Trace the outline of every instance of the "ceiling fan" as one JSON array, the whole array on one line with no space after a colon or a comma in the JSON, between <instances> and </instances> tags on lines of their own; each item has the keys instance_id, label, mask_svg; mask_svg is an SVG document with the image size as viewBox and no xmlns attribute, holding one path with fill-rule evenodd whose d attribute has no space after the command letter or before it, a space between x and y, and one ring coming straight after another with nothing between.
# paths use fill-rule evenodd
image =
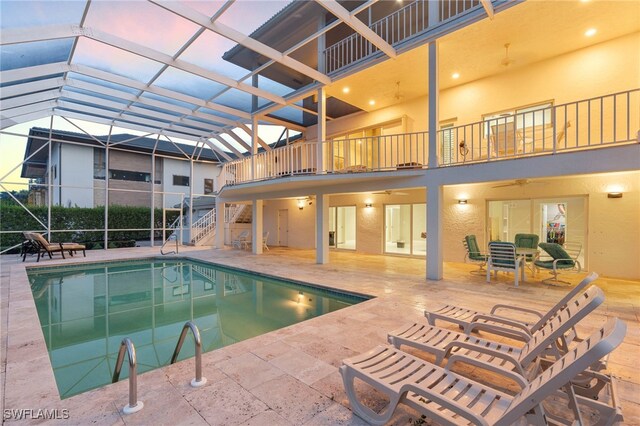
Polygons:
<instances>
[{"instance_id":1,"label":"ceiling fan","mask_svg":"<svg viewBox=\"0 0 640 426\"><path fill-rule=\"evenodd\" d=\"M501 65L505 67L508 67L515 62L511 59L509 57L509 51L510 43L506 43L504 46L505 50L505 56L501 61Z\"/></svg>"},{"instance_id":2,"label":"ceiling fan","mask_svg":"<svg viewBox=\"0 0 640 426\"><path fill-rule=\"evenodd\" d=\"M409 193L405 192L397 191L393 190L384 190L386 191L374 192L371 194L390 195L399 195L403 196L410 195Z\"/></svg>"},{"instance_id":3,"label":"ceiling fan","mask_svg":"<svg viewBox=\"0 0 640 426\"><path fill-rule=\"evenodd\" d=\"M512 182L493 186L491 187L494 188L506 187L515 186L519 186L521 187L530 184L546 184L546 182L538 181L533 181L529 179L516 179Z\"/></svg>"},{"instance_id":4,"label":"ceiling fan","mask_svg":"<svg viewBox=\"0 0 640 426\"><path fill-rule=\"evenodd\" d=\"M398 101L402 100L404 97L405 96L401 94L400 89L400 81L397 81L396 84L396 92L394 96L394 99Z\"/></svg>"}]
</instances>

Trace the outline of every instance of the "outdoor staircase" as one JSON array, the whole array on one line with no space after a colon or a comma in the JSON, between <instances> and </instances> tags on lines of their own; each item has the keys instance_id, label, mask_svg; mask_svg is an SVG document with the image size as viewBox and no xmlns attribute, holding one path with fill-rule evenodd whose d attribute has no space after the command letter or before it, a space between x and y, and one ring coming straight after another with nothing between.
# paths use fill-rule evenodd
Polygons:
<instances>
[{"instance_id":1,"label":"outdoor staircase","mask_svg":"<svg viewBox=\"0 0 640 426\"><path fill-rule=\"evenodd\" d=\"M191 244L196 246L211 245L214 241L216 230L215 216L216 209L212 209L206 214L194 222L191 227ZM225 210L225 223L252 223L252 210L248 205L242 204L237 204L231 206Z\"/></svg>"},{"instance_id":2,"label":"outdoor staircase","mask_svg":"<svg viewBox=\"0 0 640 426\"><path fill-rule=\"evenodd\" d=\"M229 223L252 223L252 209L250 206L243 204L237 204L234 212Z\"/></svg>"},{"instance_id":3,"label":"outdoor staircase","mask_svg":"<svg viewBox=\"0 0 640 426\"><path fill-rule=\"evenodd\" d=\"M216 209L211 209L209 212L194 222L191 227L191 244L198 246L199 245L207 245L212 242L215 235L216 226L215 217Z\"/></svg>"}]
</instances>

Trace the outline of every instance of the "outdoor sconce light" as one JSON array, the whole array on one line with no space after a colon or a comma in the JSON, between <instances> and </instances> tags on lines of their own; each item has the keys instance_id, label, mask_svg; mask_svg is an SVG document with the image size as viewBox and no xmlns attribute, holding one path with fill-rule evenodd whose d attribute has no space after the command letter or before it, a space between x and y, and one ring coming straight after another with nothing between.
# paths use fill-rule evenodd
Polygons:
<instances>
[{"instance_id":1,"label":"outdoor sconce light","mask_svg":"<svg viewBox=\"0 0 640 426\"><path fill-rule=\"evenodd\" d=\"M303 210L304 206L304 200L301 199L300 201L299 199L297 203L299 210Z\"/></svg>"},{"instance_id":2,"label":"outdoor sconce light","mask_svg":"<svg viewBox=\"0 0 640 426\"><path fill-rule=\"evenodd\" d=\"M467 204L468 202L468 200L466 199L459 199L458 202L458 204Z\"/></svg>"},{"instance_id":3,"label":"outdoor sconce light","mask_svg":"<svg viewBox=\"0 0 640 426\"><path fill-rule=\"evenodd\" d=\"M370 203L365 203L365 207L367 208L371 208L372 207L372 203L368 202Z\"/></svg>"},{"instance_id":4,"label":"outdoor sconce light","mask_svg":"<svg viewBox=\"0 0 640 426\"><path fill-rule=\"evenodd\" d=\"M608 198L622 198L623 194L622 192L609 192L607 195Z\"/></svg>"}]
</instances>

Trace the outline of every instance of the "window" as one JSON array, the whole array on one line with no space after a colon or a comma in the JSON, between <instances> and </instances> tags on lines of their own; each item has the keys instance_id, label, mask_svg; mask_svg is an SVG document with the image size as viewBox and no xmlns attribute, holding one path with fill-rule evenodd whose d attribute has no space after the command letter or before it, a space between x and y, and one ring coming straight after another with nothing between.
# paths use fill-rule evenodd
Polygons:
<instances>
[{"instance_id":1,"label":"window","mask_svg":"<svg viewBox=\"0 0 640 426\"><path fill-rule=\"evenodd\" d=\"M155 178L154 183L157 184L161 184L162 182L163 168L163 159L160 157L155 157L155 169L154 174L155 172Z\"/></svg>"},{"instance_id":2,"label":"window","mask_svg":"<svg viewBox=\"0 0 640 426\"><path fill-rule=\"evenodd\" d=\"M186 186L188 187L190 185L189 180L189 176L173 175L173 185L176 186Z\"/></svg>"},{"instance_id":3,"label":"window","mask_svg":"<svg viewBox=\"0 0 640 426\"><path fill-rule=\"evenodd\" d=\"M441 125L441 164L449 164L453 161L454 157L453 152L454 152L453 143L454 145L453 123L449 123Z\"/></svg>"},{"instance_id":4,"label":"window","mask_svg":"<svg viewBox=\"0 0 640 426\"><path fill-rule=\"evenodd\" d=\"M150 173L122 170L109 169L109 179L118 180L130 181L143 182L150 182L151 177Z\"/></svg>"},{"instance_id":5,"label":"window","mask_svg":"<svg viewBox=\"0 0 640 426\"><path fill-rule=\"evenodd\" d=\"M552 124L552 110L553 102L549 101L532 105L514 108L515 109L484 115L483 118L485 125L485 135L493 135L498 127L512 127L515 119L515 128L516 130L537 126L543 126Z\"/></svg>"},{"instance_id":6,"label":"window","mask_svg":"<svg viewBox=\"0 0 640 426\"><path fill-rule=\"evenodd\" d=\"M209 179L205 178L204 181L204 194L210 194L214 192L214 190L213 179Z\"/></svg>"},{"instance_id":7,"label":"window","mask_svg":"<svg viewBox=\"0 0 640 426\"><path fill-rule=\"evenodd\" d=\"M106 165L105 158L105 150L100 148L94 148L93 153L93 179L100 179L104 180L105 178Z\"/></svg>"}]
</instances>

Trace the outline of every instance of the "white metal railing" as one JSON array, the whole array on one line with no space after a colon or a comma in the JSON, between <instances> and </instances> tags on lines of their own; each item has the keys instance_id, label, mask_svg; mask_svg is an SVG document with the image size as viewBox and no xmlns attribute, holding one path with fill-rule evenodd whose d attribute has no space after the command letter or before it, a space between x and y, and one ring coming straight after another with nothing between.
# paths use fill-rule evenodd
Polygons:
<instances>
[{"instance_id":1,"label":"white metal railing","mask_svg":"<svg viewBox=\"0 0 640 426\"><path fill-rule=\"evenodd\" d=\"M439 165L444 166L474 162L481 162L533 155L550 154L563 151L594 148L613 144L638 141L638 131L640 127L640 88L553 106L463 125L438 130L439 152Z\"/></svg>"},{"instance_id":2,"label":"white metal railing","mask_svg":"<svg viewBox=\"0 0 640 426\"><path fill-rule=\"evenodd\" d=\"M227 184L234 184L290 176L323 173L348 173L423 168L428 162L428 132L423 132L323 141L321 147L324 162L318 170L318 144L314 142L302 142L259 153L252 157L243 158L223 165ZM251 174L251 167L255 167L255 174Z\"/></svg>"},{"instance_id":3,"label":"white metal railing","mask_svg":"<svg viewBox=\"0 0 640 426\"><path fill-rule=\"evenodd\" d=\"M412 2L395 12L373 23L368 27L388 43L394 45L423 32L429 28L429 0L417 0ZM376 46L372 44L360 34L356 32L325 49L324 54L327 73L331 73L341 68L358 61L371 55L379 50ZM438 2L438 21L436 25L440 25L454 18L471 9L480 7L480 0L444 0Z\"/></svg>"},{"instance_id":4,"label":"white metal railing","mask_svg":"<svg viewBox=\"0 0 640 426\"><path fill-rule=\"evenodd\" d=\"M216 227L215 216L216 209L212 209L203 216L196 220L191 226L191 240L192 244L196 244L204 238L214 232Z\"/></svg>"},{"instance_id":5,"label":"white metal railing","mask_svg":"<svg viewBox=\"0 0 640 426\"><path fill-rule=\"evenodd\" d=\"M594 148L630 142L640 142L640 88L627 91L591 98L438 130L438 166L447 166L472 162L483 162L527 156L551 154L563 151ZM321 147L323 161L319 169L317 162L318 146L316 142L296 143L224 164L225 181L232 184L306 174L369 172L425 168L428 163L428 132L412 133L323 141Z\"/></svg>"}]
</instances>

